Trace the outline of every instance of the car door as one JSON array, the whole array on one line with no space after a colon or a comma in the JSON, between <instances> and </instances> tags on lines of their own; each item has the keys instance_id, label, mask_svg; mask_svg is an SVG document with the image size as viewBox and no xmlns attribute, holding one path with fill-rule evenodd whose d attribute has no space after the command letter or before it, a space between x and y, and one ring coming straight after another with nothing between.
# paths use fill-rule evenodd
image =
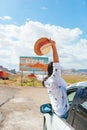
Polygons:
<instances>
[{"instance_id":1,"label":"car door","mask_svg":"<svg viewBox=\"0 0 87 130\"><path fill-rule=\"evenodd\" d=\"M75 95L72 103L70 109L69 114L69 118L68 116L67 122L77 130L87 130L87 88L82 88L78 89Z\"/></svg>"}]
</instances>

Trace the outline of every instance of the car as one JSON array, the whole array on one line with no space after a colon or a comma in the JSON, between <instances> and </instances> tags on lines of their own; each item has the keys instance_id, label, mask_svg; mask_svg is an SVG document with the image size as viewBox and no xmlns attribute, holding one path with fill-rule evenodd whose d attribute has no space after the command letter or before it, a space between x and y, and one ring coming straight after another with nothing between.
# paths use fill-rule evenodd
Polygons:
<instances>
[{"instance_id":1,"label":"car","mask_svg":"<svg viewBox=\"0 0 87 130\"><path fill-rule=\"evenodd\" d=\"M52 107L50 103L42 104L40 107L40 112L44 114L43 119L43 130L87 130L87 81L82 81L84 82L78 82L71 85L67 87L67 94L70 106L69 112L68 114L68 118L66 119L58 117L53 111Z\"/></svg>"}]
</instances>

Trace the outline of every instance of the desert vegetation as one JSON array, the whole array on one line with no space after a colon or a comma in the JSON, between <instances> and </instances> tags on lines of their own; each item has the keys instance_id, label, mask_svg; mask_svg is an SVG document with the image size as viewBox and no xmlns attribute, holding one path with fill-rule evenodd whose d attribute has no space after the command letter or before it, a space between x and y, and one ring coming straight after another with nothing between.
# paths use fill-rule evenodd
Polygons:
<instances>
[{"instance_id":1,"label":"desert vegetation","mask_svg":"<svg viewBox=\"0 0 87 130\"><path fill-rule=\"evenodd\" d=\"M23 78L20 74L17 74L13 75L9 75L9 80L4 80L0 79L0 85L10 85L14 86L12 85L17 86L29 86L42 87L42 85L41 81L40 81L35 77L28 77L28 75L27 74L23 75ZM62 76L66 81L68 85L69 85L76 82L87 81L87 75L62 75Z\"/></svg>"},{"instance_id":2,"label":"desert vegetation","mask_svg":"<svg viewBox=\"0 0 87 130\"><path fill-rule=\"evenodd\" d=\"M87 75L81 75L77 74L79 75L63 75L63 77L66 81L69 85L70 84L83 81L87 81Z\"/></svg>"}]
</instances>

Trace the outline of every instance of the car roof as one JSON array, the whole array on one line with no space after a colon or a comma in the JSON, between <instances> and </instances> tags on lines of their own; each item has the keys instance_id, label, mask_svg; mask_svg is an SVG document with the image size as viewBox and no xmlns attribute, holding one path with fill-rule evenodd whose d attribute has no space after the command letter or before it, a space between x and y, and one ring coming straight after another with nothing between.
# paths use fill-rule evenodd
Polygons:
<instances>
[{"instance_id":1,"label":"car roof","mask_svg":"<svg viewBox=\"0 0 87 130\"><path fill-rule=\"evenodd\" d=\"M87 81L83 81L81 82L77 82L68 86L67 89L69 90L70 89L74 89L83 88L87 87Z\"/></svg>"}]
</instances>

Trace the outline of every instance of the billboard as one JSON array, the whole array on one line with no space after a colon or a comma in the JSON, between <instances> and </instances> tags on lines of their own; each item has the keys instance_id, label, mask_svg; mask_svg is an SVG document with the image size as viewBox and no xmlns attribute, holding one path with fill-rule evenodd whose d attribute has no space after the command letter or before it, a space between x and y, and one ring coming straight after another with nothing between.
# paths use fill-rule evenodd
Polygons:
<instances>
[{"instance_id":1,"label":"billboard","mask_svg":"<svg viewBox=\"0 0 87 130\"><path fill-rule=\"evenodd\" d=\"M48 57L32 57L24 56L20 56L20 62L19 67L21 71L35 71L33 70L38 71L46 71L47 69L48 61Z\"/></svg>"}]
</instances>

